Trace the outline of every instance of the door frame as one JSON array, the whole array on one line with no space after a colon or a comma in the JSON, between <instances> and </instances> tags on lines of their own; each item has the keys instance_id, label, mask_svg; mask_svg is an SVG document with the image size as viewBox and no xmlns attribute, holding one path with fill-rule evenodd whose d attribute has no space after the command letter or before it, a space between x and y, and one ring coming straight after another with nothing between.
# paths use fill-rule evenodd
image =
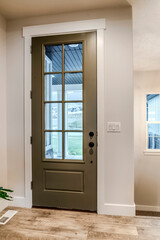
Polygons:
<instances>
[{"instance_id":1,"label":"door frame","mask_svg":"<svg viewBox=\"0 0 160 240\"><path fill-rule=\"evenodd\" d=\"M105 94L104 90L105 84L105 63L104 58L105 42L104 35L106 27L106 19L93 19L95 20L74 21L72 22L56 23L44 25L40 25L23 27L24 47L24 116L24 120L25 128L24 126L25 152L25 187L24 185L25 193L25 200L24 207L31 208L32 206L32 192L31 188L32 176L32 146L30 142L31 132L32 126L31 122L32 118L31 113L31 80L31 41L32 37L46 36L53 35L59 35L79 33L86 32L97 31L97 129L98 133L97 140L98 144L97 151L97 211L100 215L104 213L104 182L104 163L105 157L104 150L105 148L104 143L105 117L104 119L105 109Z\"/></svg>"}]
</instances>

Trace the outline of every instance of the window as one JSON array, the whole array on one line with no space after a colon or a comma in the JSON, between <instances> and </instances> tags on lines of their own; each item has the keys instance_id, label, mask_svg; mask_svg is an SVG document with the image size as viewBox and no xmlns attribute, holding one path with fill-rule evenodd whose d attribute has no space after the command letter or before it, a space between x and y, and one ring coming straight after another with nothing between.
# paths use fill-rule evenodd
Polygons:
<instances>
[{"instance_id":1,"label":"window","mask_svg":"<svg viewBox=\"0 0 160 240\"><path fill-rule=\"evenodd\" d=\"M146 99L146 122L147 140L147 149L160 149L160 94L147 94Z\"/></svg>"},{"instance_id":2,"label":"window","mask_svg":"<svg viewBox=\"0 0 160 240\"><path fill-rule=\"evenodd\" d=\"M83 124L83 45L82 41L77 43L74 43L54 45L45 45L44 68L44 106L45 120L44 126L45 148L45 159L83 160L83 133L84 129Z\"/></svg>"}]
</instances>

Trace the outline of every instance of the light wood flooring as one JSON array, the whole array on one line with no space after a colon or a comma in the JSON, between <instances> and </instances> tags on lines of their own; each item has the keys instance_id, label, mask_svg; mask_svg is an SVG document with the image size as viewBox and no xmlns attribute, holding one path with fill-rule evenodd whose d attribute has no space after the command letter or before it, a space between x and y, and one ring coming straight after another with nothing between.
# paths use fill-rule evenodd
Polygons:
<instances>
[{"instance_id":1,"label":"light wood flooring","mask_svg":"<svg viewBox=\"0 0 160 240\"><path fill-rule=\"evenodd\" d=\"M0 225L0 240L160 240L160 217L145 217L141 216L135 217L122 217L99 215L95 213L80 212L74 211L55 210L45 209L35 209L13 208L7 208L7 209L0 213L0 216L4 214L6 210L13 209L11 210L16 210L19 212L5 225Z\"/></svg>"}]
</instances>

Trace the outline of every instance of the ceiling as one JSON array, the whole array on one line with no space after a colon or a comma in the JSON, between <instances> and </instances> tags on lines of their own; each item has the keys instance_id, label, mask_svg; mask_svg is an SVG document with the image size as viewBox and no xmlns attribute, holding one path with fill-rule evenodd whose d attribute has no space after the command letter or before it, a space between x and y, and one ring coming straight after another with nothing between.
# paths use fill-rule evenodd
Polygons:
<instances>
[{"instance_id":1,"label":"ceiling","mask_svg":"<svg viewBox=\"0 0 160 240\"><path fill-rule=\"evenodd\" d=\"M64 70L67 71L82 71L82 49L83 47L82 43L77 42L76 44L64 44ZM62 72L62 44L58 45L45 45L45 52L46 58L47 56L46 62L47 64L47 58L48 60L50 64L45 65L47 66L50 65L49 69L47 71L47 69L44 71L49 72Z\"/></svg>"},{"instance_id":2,"label":"ceiling","mask_svg":"<svg viewBox=\"0 0 160 240\"><path fill-rule=\"evenodd\" d=\"M77 11L82 11L94 9L99 9L109 7L122 7L129 6L129 5L126 0L0 0L0 14L1 14L7 19L13 19L29 17L36 16L53 14L70 12Z\"/></svg>"}]
</instances>

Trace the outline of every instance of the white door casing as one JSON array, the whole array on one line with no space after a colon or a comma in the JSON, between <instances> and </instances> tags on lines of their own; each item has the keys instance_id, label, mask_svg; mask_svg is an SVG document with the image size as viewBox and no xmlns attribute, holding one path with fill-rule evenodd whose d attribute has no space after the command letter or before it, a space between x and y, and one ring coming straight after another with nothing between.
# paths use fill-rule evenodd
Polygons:
<instances>
[{"instance_id":1,"label":"white door casing","mask_svg":"<svg viewBox=\"0 0 160 240\"><path fill-rule=\"evenodd\" d=\"M32 145L30 144L31 128L31 101L30 97L31 85L31 41L32 37L67 34L80 33L84 32L97 31L97 125L98 135L97 139L98 143L97 153L97 212L103 214L103 210L105 202L104 199L104 158L105 160L104 151L105 148L104 143L104 131L105 127L104 112L105 112L104 105L104 100L105 98L104 91L104 32L106 27L106 23L105 19L95 19L93 20L77 21L71 22L59 23L44 25L31 26L23 27L24 47L24 89L25 129L25 193L25 197L22 205L20 206L31 208L32 206L32 192L31 188L32 174Z\"/></svg>"}]
</instances>

